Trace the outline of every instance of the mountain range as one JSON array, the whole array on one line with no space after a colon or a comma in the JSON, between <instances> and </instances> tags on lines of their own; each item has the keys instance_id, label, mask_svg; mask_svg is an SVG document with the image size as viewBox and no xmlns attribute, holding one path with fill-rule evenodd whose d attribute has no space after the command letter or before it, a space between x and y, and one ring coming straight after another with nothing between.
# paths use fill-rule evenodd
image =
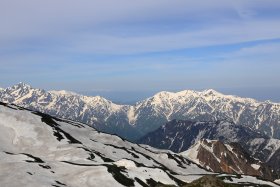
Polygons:
<instances>
[{"instance_id":1,"label":"mountain range","mask_svg":"<svg viewBox=\"0 0 280 187\"><path fill-rule=\"evenodd\" d=\"M30 109L35 110L55 116L69 119L85 123L101 131L118 135L124 138L135 141L148 133L158 129L160 126L173 119L195 121L214 121L225 120L259 131L268 136L280 139L280 103L264 102L257 101L253 99L229 95L224 95L214 90L209 89L202 92L187 90L175 93L169 92L162 92L158 93L153 96L138 102L133 105L124 105L116 104L102 97L98 96L93 97L80 95L72 92L62 91L49 91L33 88L29 85L20 82L19 84L0 90L0 101L8 103L13 103Z\"/></svg>"},{"instance_id":2,"label":"mountain range","mask_svg":"<svg viewBox=\"0 0 280 187\"><path fill-rule=\"evenodd\" d=\"M158 186L191 186L210 182L215 184L233 186L270 186L274 187L279 186L275 183L259 179L257 177L242 175L233 175L213 173L202 168L184 156L169 151L159 150L148 146L135 144L116 136L100 132L84 124L59 118L52 117L46 114L26 109L12 104L0 103L0 186L10 187L31 186L29 187L46 186L62 187L71 186L102 186L106 187L117 186L140 186L145 187L149 186L153 187Z\"/></svg>"},{"instance_id":3,"label":"mountain range","mask_svg":"<svg viewBox=\"0 0 280 187\"><path fill-rule=\"evenodd\" d=\"M79 138L74 138L72 130L61 129L61 123L70 125L103 134L106 140L109 136L119 138L123 141L133 144L122 138L138 143L136 147L127 149L127 145L118 147L110 142L111 147L124 150L136 158L137 152L149 151L155 154L166 154L168 159L174 159L178 167L187 169L191 174L193 180L211 172L228 174L226 178L216 175L215 176L227 182L229 174L237 174L237 179L242 175L248 175L271 181L278 180L280 176L280 151L279 128L280 104L269 102L260 102L253 99L221 94L213 90L207 90L200 92L188 90L175 93L169 92L161 92L149 98L131 105L125 105L117 104L100 96L90 97L67 91L49 91L33 88L29 85L22 83L0 90L0 97L1 105L7 108L28 114L27 121L30 122L29 114L40 116L42 122L52 127L54 135L59 142L66 140L71 144L81 144L80 138L89 139L89 134L81 132ZM119 184L130 186L136 184L152 186L166 184L166 178L162 177L163 181L154 181L153 177L142 179L130 177L124 178L123 174L128 172L123 170L113 174L109 168L114 166L107 166L108 171ZM181 176L178 178L179 173L174 174L174 170L164 164L163 170L169 170L168 177L172 180L168 184L180 186L192 181ZM80 148L91 153L92 158L96 158L93 153L100 155L104 162L118 162L109 156L117 151L108 152L96 151L95 145L89 144L94 147L94 151L87 147ZM126 161L121 161L124 166L133 165L144 167L139 161L132 163L131 158L125 157ZM35 159L40 157L34 156L34 152L22 153L15 153L11 151L2 151L8 155L28 155ZM103 149L110 149L103 141L103 136L93 141L104 144ZM24 133L22 137L31 133L18 126L18 133ZM18 140L21 144L30 143L30 138ZM2 147L6 148L7 141L4 137ZM152 158L147 160L155 160L161 164L165 161ZM10 131L4 128L3 133L10 135ZM193 172L198 170L198 174L193 179ZM50 154L57 154L48 152L41 155L43 157ZM60 182L51 184L58 187ZM5 108L0 112L5 114ZM2 116L5 122L7 116ZM15 113L9 113L8 118L12 115ZM119 136L110 135L105 133L115 134ZM161 151L151 147L163 149ZM156 156L144 153L148 156ZM78 166L82 163L74 163ZM206 177L208 181L213 179ZM84 166L89 166L87 162ZM126 184L130 180L130 185ZM84 126L86 124L92 127ZM118 159L124 159L117 156ZM10 158L2 157L9 160Z\"/></svg>"}]
</instances>

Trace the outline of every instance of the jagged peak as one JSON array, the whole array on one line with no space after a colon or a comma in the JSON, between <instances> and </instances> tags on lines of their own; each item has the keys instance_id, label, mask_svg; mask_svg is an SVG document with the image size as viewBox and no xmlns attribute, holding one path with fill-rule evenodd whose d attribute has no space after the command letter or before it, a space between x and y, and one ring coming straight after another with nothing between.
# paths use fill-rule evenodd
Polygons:
<instances>
[{"instance_id":1,"label":"jagged peak","mask_svg":"<svg viewBox=\"0 0 280 187\"><path fill-rule=\"evenodd\" d=\"M109 101L107 99L101 96L97 95L97 96L92 97L93 99L103 101Z\"/></svg>"},{"instance_id":2,"label":"jagged peak","mask_svg":"<svg viewBox=\"0 0 280 187\"><path fill-rule=\"evenodd\" d=\"M29 92L32 88L31 86L25 83L21 82L19 82L19 83L12 86L6 88L0 91L4 93L7 92L12 92L10 91L15 92L23 91L25 92Z\"/></svg>"},{"instance_id":3,"label":"jagged peak","mask_svg":"<svg viewBox=\"0 0 280 187\"><path fill-rule=\"evenodd\" d=\"M280 103L277 103L270 100L265 100L264 103L267 104L275 105L280 106Z\"/></svg>"},{"instance_id":4,"label":"jagged peak","mask_svg":"<svg viewBox=\"0 0 280 187\"><path fill-rule=\"evenodd\" d=\"M157 93L152 97L154 98L158 98L169 97L175 94L176 93L166 91L162 91Z\"/></svg>"},{"instance_id":5,"label":"jagged peak","mask_svg":"<svg viewBox=\"0 0 280 187\"><path fill-rule=\"evenodd\" d=\"M174 92L165 91L161 91L156 94L154 95L165 95L174 94Z\"/></svg>"},{"instance_id":6,"label":"jagged peak","mask_svg":"<svg viewBox=\"0 0 280 187\"><path fill-rule=\"evenodd\" d=\"M185 90L175 93L178 96L189 96L200 97L207 98L209 96L214 96L214 98L225 98L233 100L237 100L243 102L247 101L255 103L258 102L257 100L250 98L241 97L233 95L227 95L217 91L213 89L206 89L202 91L189 90Z\"/></svg>"},{"instance_id":7,"label":"jagged peak","mask_svg":"<svg viewBox=\"0 0 280 187\"><path fill-rule=\"evenodd\" d=\"M200 94L200 96L207 98L209 96L213 96L215 98L224 98L232 100L247 103L245 102L254 103L260 103L260 101L255 100L255 99L243 97L238 96L234 95L230 95L224 94L213 89L207 89L201 92L199 92Z\"/></svg>"},{"instance_id":8,"label":"jagged peak","mask_svg":"<svg viewBox=\"0 0 280 187\"><path fill-rule=\"evenodd\" d=\"M13 86L13 87L20 88L31 88L31 85L27 84L23 82L19 82L19 83Z\"/></svg>"},{"instance_id":9,"label":"jagged peak","mask_svg":"<svg viewBox=\"0 0 280 187\"><path fill-rule=\"evenodd\" d=\"M194 96L198 95L199 92L198 92L194 90L182 90L184 91L180 91L176 93L178 96L192 95Z\"/></svg>"},{"instance_id":10,"label":"jagged peak","mask_svg":"<svg viewBox=\"0 0 280 187\"><path fill-rule=\"evenodd\" d=\"M201 92L202 95L211 95L215 96L219 95L223 95L223 94L213 89L207 89Z\"/></svg>"},{"instance_id":11,"label":"jagged peak","mask_svg":"<svg viewBox=\"0 0 280 187\"><path fill-rule=\"evenodd\" d=\"M273 105L279 107L280 107L280 103L277 103L270 100L263 101L265 102L263 103Z\"/></svg>"},{"instance_id":12,"label":"jagged peak","mask_svg":"<svg viewBox=\"0 0 280 187\"><path fill-rule=\"evenodd\" d=\"M187 96L188 96L192 95L196 97L196 95L197 97L199 92L192 90L185 90L183 91L176 92L162 91L157 93L153 96L151 98L147 98L150 99L152 98L153 99L157 98L156 99L160 98L158 99L166 98L170 99L175 98L182 96L182 97Z\"/></svg>"},{"instance_id":13,"label":"jagged peak","mask_svg":"<svg viewBox=\"0 0 280 187\"><path fill-rule=\"evenodd\" d=\"M112 102L101 96L97 95L98 96L82 96L82 100L87 103L93 103L91 102L96 103L112 103Z\"/></svg>"},{"instance_id":14,"label":"jagged peak","mask_svg":"<svg viewBox=\"0 0 280 187\"><path fill-rule=\"evenodd\" d=\"M163 97L171 97L188 96L192 96L196 97L203 96L210 96L208 95L217 96L222 96L226 97L228 95L225 95L213 89L207 89L201 92L193 90L185 90L177 92L162 91L155 94L152 98L158 97L162 98Z\"/></svg>"}]
</instances>

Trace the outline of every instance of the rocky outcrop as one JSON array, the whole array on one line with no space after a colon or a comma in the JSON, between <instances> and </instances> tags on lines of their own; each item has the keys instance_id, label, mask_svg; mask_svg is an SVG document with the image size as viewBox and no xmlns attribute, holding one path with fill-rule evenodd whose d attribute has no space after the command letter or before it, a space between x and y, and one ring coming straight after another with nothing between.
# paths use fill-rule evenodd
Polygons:
<instances>
[{"instance_id":1,"label":"rocky outcrop","mask_svg":"<svg viewBox=\"0 0 280 187\"><path fill-rule=\"evenodd\" d=\"M268 165L252 157L237 143L224 144L223 142L216 140L207 140L203 139L199 141L188 150L180 154L190 159L196 163L214 172L222 173L239 174L244 174L248 175L257 176L269 180L273 180L278 177Z\"/></svg>"},{"instance_id":2,"label":"rocky outcrop","mask_svg":"<svg viewBox=\"0 0 280 187\"><path fill-rule=\"evenodd\" d=\"M201 178L194 181L189 184L188 184L183 187L238 187L238 185L231 184L227 184L220 179L213 175L211 175L202 177Z\"/></svg>"}]
</instances>

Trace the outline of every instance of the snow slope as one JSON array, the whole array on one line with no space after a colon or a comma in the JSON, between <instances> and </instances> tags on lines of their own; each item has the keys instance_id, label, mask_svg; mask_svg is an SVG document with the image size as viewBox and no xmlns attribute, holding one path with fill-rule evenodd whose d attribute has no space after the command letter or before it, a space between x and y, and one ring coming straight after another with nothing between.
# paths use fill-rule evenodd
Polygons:
<instances>
[{"instance_id":1,"label":"snow slope","mask_svg":"<svg viewBox=\"0 0 280 187\"><path fill-rule=\"evenodd\" d=\"M200 177L211 173L202 169L187 159L168 151L159 150L152 148L131 143L116 136L99 132L88 126L77 122L55 118L42 113L29 111L17 106L0 103L0 186L10 187L27 186L35 187L40 186L81 186L85 187L90 186L151 186L158 183L180 186L184 184ZM262 184L266 183L270 186L277 186L276 184L269 182L256 179L256 184ZM241 177L241 179L236 179L236 184L240 180L247 181Z\"/></svg>"}]
</instances>

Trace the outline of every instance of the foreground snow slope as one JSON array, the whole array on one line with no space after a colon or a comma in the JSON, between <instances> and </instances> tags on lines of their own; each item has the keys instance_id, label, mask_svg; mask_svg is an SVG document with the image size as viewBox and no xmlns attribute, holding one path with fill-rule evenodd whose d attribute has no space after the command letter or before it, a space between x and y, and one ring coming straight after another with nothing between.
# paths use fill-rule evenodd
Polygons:
<instances>
[{"instance_id":1,"label":"foreground snow slope","mask_svg":"<svg viewBox=\"0 0 280 187\"><path fill-rule=\"evenodd\" d=\"M148 146L134 144L113 135L101 133L83 124L51 117L42 113L34 112L12 105L7 105L1 102L0 107L0 186L10 187L25 186L84 186L148 186L152 186L158 183L181 186L188 182L210 173L200 168L189 160L169 151L164 151L155 149ZM278 186L270 182L254 179L258 183L266 183L272 186ZM241 177L241 179L236 179L236 183L240 180L246 180Z\"/></svg>"}]
</instances>

